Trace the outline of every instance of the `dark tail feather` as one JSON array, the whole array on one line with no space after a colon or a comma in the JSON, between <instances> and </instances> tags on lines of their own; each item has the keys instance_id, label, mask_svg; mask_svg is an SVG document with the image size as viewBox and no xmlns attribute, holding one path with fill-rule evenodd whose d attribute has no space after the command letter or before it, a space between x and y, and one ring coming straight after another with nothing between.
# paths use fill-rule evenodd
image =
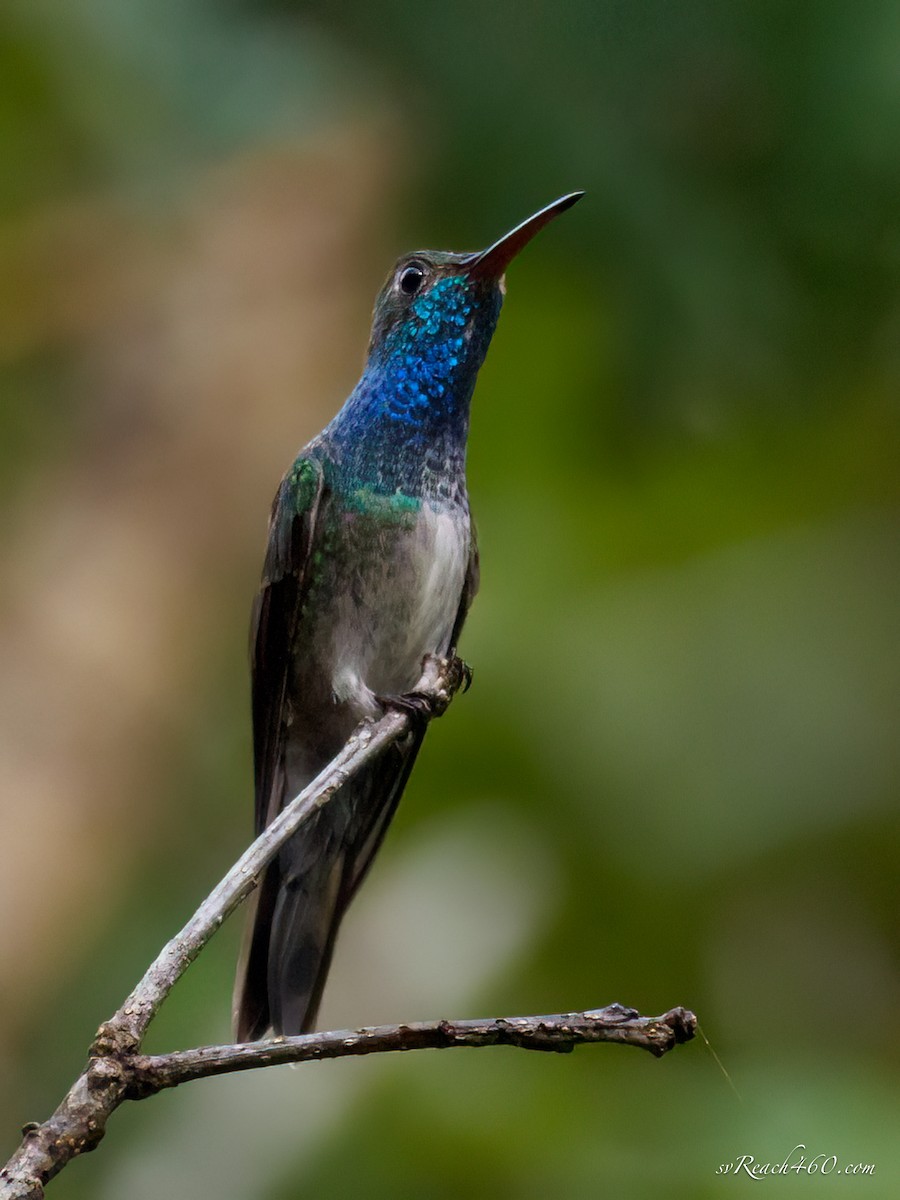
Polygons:
<instances>
[{"instance_id":1,"label":"dark tail feather","mask_svg":"<svg viewBox=\"0 0 900 1200\"><path fill-rule=\"evenodd\" d=\"M280 866L276 859L265 871L256 893L250 898L241 951L236 974L233 1007L233 1029L235 1040L240 1043L260 1039L271 1026L267 982L267 969L271 924L280 889Z\"/></svg>"},{"instance_id":2,"label":"dark tail feather","mask_svg":"<svg viewBox=\"0 0 900 1200\"><path fill-rule=\"evenodd\" d=\"M238 974L235 1009L235 1034L239 1041L261 1038L270 1027L277 1034L292 1035L310 1031L315 1023L341 920L381 843L396 809L423 738L418 731L403 742L389 748L369 770L361 774L287 844L278 859L267 870L260 887Z\"/></svg>"},{"instance_id":3,"label":"dark tail feather","mask_svg":"<svg viewBox=\"0 0 900 1200\"><path fill-rule=\"evenodd\" d=\"M266 870L251 904L236 979L233 1014L234 1036L240 1042L257 1040L272 1029L276 1035L306 1032L314 1025L343 909L338 907L342 886L346 848L341 829L335 829L327 814L321 812Z\"/></svg>"},{"instance_id":4,"label":"dark tail feather","mask_svg":"<svg viewBox=\"0 0 900 1200\"><path fill-rule=\"evenodd\" d=\"M343 887L344 853L339 850L335 855L323 854L300 874L283 879L272 921L268 966L268 991L272 1028L276 1034L292 1035L309 1031L314 1027L341 919L346 905L341 902Z\"/></svg>"}]
</instances>

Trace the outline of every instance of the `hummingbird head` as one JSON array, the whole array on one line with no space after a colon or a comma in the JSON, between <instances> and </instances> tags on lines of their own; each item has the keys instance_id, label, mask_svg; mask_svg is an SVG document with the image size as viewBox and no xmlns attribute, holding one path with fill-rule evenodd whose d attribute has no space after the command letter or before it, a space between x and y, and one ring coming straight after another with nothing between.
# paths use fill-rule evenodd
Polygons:
<instances>
[{"instance_id":1,"label":"hummingbird head","mask_svg":"<svg viewBox=\"0 0 900 1200\"><path fill-rule=\"evenodd\" d=\"M381 491L445 489L452 462L459 473L464 467L469 407L478 371L487 351L502 306L504 271L511 260L549 220L573 205L584 193L566 195L527 219L483 252L471 253L421 251L402 257L389 275L376 301L368 358L362 376L341 411L324 432L336 450L347 478L376 480Z\"/></svg>"},{"instance_id":2,"label":"hummingbird head","mask_svg":"<svg viewBox=\"0 0 900 1200\"><path fill-rule=\"evenodd\" d=\"M560 198L524 221L484 251L473 253L421 251L402 256L390 273L376 300L369 354L410 357L409 368L432 362L436 368L466 366L474 377L483 360L498 317L504 292L504 273L508 264L542 227L581 198L581 191Z\"/></svg>"},{"instance_id":3,"label":"hummingbird head","mask_svg":"<svg viewBox=\"0 0 900 1200\"><path fill-rule=\"evenodd\" d=\"M583 193L577 192L561 198L526 220L484 251L473 253L419 251L399 259L376 300L367 364L357 387L335 420L332 432L358 440L359 428L389 430L417 463L418 446L441 446L448 437L457 446L465 444L470 399L499 316L504 291L503 276L509 262L545 224L577 201Z\"/></svg>"}]
</instances>

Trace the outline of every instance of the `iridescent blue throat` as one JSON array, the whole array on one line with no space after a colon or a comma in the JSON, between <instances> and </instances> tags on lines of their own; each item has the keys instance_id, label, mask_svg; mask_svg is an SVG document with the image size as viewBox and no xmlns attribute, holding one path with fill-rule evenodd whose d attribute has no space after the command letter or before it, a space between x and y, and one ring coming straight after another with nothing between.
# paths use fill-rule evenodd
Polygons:
<instances>
[{"instance_id":1,"label":"iridescent blue throat","mask_svg":"<svg viewBox=\"0 0 900 1200\"><path fill-rule=\"evenodd\" d=\"M429 493L434 476L446 475L449 467L463 471L470 402L477 376L499 316L503 296L497 286L477 291L463 274L441 279L412 304L406 317L392 329L380 344L373 345L362 377L340 412L322 435L333 448L345 486L363 485L385 492Z\"/></svg>"}]
</instances>

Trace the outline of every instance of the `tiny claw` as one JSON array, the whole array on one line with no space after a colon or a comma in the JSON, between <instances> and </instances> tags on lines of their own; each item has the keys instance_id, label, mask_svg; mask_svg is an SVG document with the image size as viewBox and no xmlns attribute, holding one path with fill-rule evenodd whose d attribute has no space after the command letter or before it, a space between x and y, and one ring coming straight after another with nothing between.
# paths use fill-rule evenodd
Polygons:
<instances>
[{"instance_id":1,"label":"tiny claw","mask_svg":"<svg viewBox=\"0 0 900 1200\"><path fill-rule=\"evenodd\" d=\"M473 670L463 659L454 654L446 657L426 655L422 663L423 676L419 688L425 683L437 690L436 711L435 715L441 715L449 705L451 697L458 690L467 691L472 682Z\"/></svg>"}]
</instances>

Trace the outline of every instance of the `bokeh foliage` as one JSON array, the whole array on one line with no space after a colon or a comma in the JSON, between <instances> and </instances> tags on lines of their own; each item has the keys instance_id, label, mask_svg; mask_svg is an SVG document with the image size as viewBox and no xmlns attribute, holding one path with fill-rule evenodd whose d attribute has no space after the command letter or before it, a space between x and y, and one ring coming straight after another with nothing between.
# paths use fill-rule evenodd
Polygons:
<instances>
[{"instance_id":1,"label":"bokeh foliage","mask_svg":"<svg viewBox=\"0 0 900 1200\"><path fill-rule=\"evenodd\" d=\"M60 1196L326 1197L712 1196L741 1185L714 1172L743 1153L776 1162L799 1143L844 1162L875 1162L875 1178L780 1181L807 1194L895 1195L897 1038L898 388L900 381L900 8L889 2L664 2L442 4L84 0L68 9L15 2L0 15L0 221L3 398L0 455L13 577L21 523L54 545L55 512L32 518L58 472L109 459L112 429L172 463L172 446L143 420L133 381L154 377L154 357L109 371L123 350L90 292L96 260L128 258L129 240L105 214L126 211L153 280L180 251L185 205L202 237L241 163L271 199L267 161L289 145L318 187L334 141L357 139L368 179L345 251L315 260L304 282L313 314L336 276L353 287L319 353L334 363L299 386L260 476L271 481L350 385L366 339L364 310L393 254L418 244L475 247L564 190L587 188L588 198L536 242L510 272L508 302L475 398L469 480L482 541L483 585L463 642L476 684L432 733L387 846L349 924L328 1011L351 1022L594 1006L616 999L654 1013L679 1002L694 1008L741 1096L740 1101L701 1042L659 1063L604 1048L560 1058L500 1051L339 1064L198 1084L116 1116L105 1145L53 1185ZM45 1115L77 1068L92 1031L239 848L249 828L249 745L242 646L266 500L256 490L257 520L238 524L226 497L204 545L220 589L198 601L177 555L151 565L171 575L196 670L185 684L171 646L172 689L136 761L122 748L123 813L108 835L114 880L86 930L78 893L56 895L57 934L33 950L59 965L19 1010L11 997L1 1102L7 1148L19 1122ZM228 929L179 988L152 1037L156 1048L224 1038L236 931ZM198 436L216 438L220 478L235 478L249 425L212 407ZM78 300L61 300L57 254L73 221L90 229L64 282ZM228 227L254 261L269 211ZM239 331L263 380L271 347L247 320ZM49 563L29 576L37 589L66 589ZM202 351L215 360L227 347L213 318ZM138 572L147 553L136 521L129 553ZM33 636L10 604L9 642ZM28 925L28 891L4 920ZM103 641L109 613L98 613L85 636ZM188 453L173 461L172 478L196 467ZM192 406L189 370L177 404Z\"/></svg>"}]
</instances>

